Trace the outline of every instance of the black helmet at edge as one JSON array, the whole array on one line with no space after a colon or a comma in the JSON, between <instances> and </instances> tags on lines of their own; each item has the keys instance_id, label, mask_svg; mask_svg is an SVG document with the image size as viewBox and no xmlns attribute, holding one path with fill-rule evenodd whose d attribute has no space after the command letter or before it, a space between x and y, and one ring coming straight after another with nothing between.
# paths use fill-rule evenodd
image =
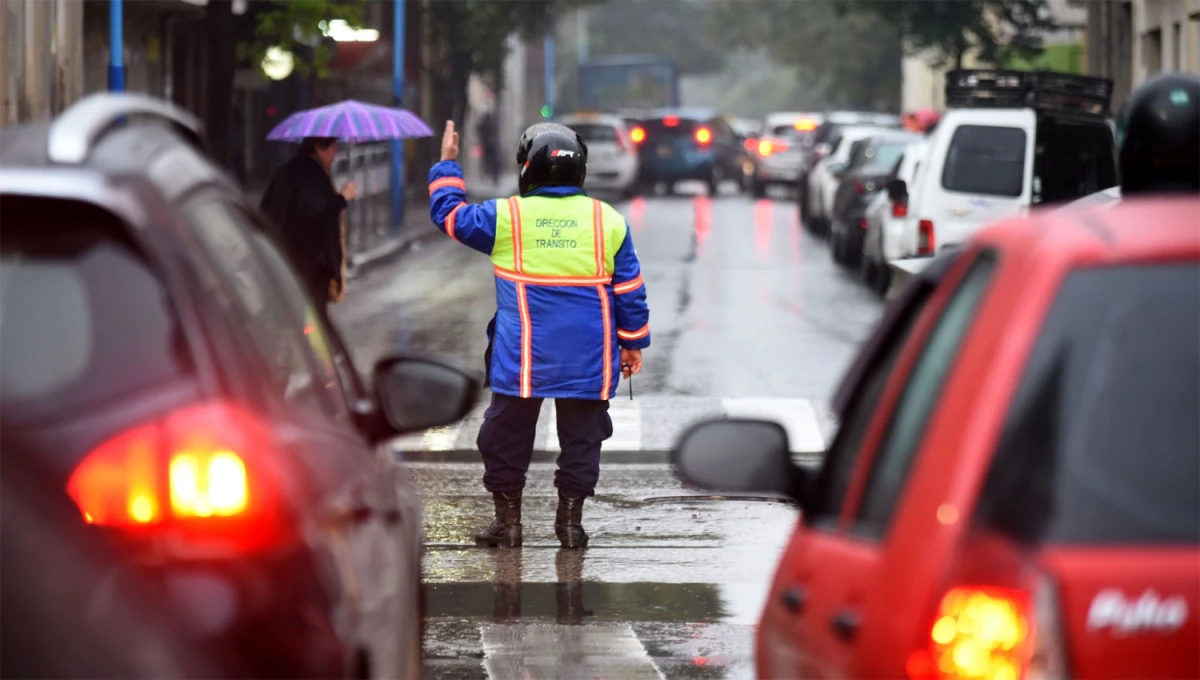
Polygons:
<instances>
[{"instance_id":1,"label":"black helmet at edge","mask_svg":"<svg viewBox=\"0 0 1200 680\"><path fill-rule=\"evenodd\" d=\"M1120 136L1119 164L1123 196L1143 194L1200 192L1200 76L1183 73L1170 73L1148 80L1133 91L1122 108L1119 124Z\"/></svg>"},{"instance_id":2,"label":"black helmet at edge","mask_svg":"<svg viewBox=\"0 0 1200 680\"><path fill-rule=\"evenodd\" d=\"M520 138L517 154L519 170L519 191L522 196L541 187L556 186L582 187L585 179L588 150L582 138L568 127L555 123L538 123L527 129Z\"/></svg>"}]
</instances>

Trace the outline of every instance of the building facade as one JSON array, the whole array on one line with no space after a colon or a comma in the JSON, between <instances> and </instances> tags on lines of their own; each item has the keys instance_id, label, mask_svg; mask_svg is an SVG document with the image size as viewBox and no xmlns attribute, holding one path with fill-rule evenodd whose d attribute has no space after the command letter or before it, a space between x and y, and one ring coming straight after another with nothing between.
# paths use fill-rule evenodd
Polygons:
<instances>
[{"instance_id":1,"label":"building facade","mask_svg":"<svg viewBox=\"0 0 1200 680\"><path fill-rule=\"evenodd\" d=\"M1087 61L1088 73L1112 79L1114 83L1114 108L1119 108L1131 90L1150 77L1165 72L1187 72L1200 74L1200 0L1087 0Z\"/></svg>"}]
</instances>

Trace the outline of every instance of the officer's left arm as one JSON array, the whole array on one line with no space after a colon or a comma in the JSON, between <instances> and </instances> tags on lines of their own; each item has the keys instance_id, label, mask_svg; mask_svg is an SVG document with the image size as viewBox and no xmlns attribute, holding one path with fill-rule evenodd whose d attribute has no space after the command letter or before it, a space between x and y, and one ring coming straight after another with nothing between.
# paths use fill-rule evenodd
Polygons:
<instances>
[{"instance_id":1,"label":"officer's left arm","mask_svg":"<svg viewBox=\"0 0 1200 680\"><path fill-rule=\"evenodd\" d=\"M615 254L614 263L613 283L618 339L619 346L623 349L642 349L651 345L646 287L643 281L640 265L633 242L631 231L626 224L626 232L622 243Z\"/></svg>"},{"instance_id":2,"label":"officer's left arm","mask_svg":"<svg viewBox=\"0 0 1200 680\"><path fill-rule=\"evenodd\" d=\"M494 245L496 226L496 201L489 201L479 204L468 204L462 170L457 162L447 160L435 164L429 171L430 212L434 224L451 238L485 254L491 254Z\"/></svg>"}]
</instances>

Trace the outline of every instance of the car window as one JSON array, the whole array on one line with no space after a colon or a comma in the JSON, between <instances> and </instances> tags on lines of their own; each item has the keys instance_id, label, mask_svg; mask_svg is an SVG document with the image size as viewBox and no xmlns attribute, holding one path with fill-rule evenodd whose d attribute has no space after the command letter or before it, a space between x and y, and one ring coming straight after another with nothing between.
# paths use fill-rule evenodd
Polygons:
<instances>
[{"instance_id":1,"label":"car window","mask_svg":"<svg viewBox=\"0 0 1200 680\"><path fill-rule=\"evenodd\" d=\"M904 143L875 145L867 152L863 167L864 173L878 175L893 175L898 169L906 147Z\"/></svg>"},{"instance_id":2,"label":"car window","mask_svg":"<svg viewBox=\"0 0 1200 680\"><path fill-rule=\"evenodd\" d=\"M48 418L133 395L193 372L192 358L166 287L154 269L128 240L119 221L109 213L82 203L5 196L0 234L0 379L0 405L7 423Z\"/></svg>"},{"instance_id":3,"label":"car window","mask_svg":"<svg viewBox=\"0 0 1200 680\"><path fill-rule=\"evenodd\" d=\"M955 130L948 149L941 183L946 190L976 194L1015 197L1022 195L1024 183L1026 132L1020 128L973 125L963 125Z\"/></svg>"},{"instance_id":4,"label":"car window","mask_svg":"<svg viewBox=\"0 0 1200 680\"><path fill-rule=\"evenodd\" d=\"M808 519L815 522L835 517L839 514L855 468L863 441L900 351L907 340L914 325L935 287L931 285L921 285L908 291L912 298L896 301L862 351L874 354L870 361L842 415L842 422L831 445L811 495L812 501L806 508ZM859 361L867 359L865 354Z\"/></svg>"},{"instance_id":5,"label":"car window","mask_svg":"<svg viewBox=\"0 0 1200 680\"><path fill-rule=\"evenodd\" d=\"M1034 166L1036 202L1048 204L1069 201L1092 194L1117 184L1114 142L1111 131L1104 125L1059 124L1049 117L1039 121Z\"/></svg>"},{"instance_id":6,"label":"car window","mask_svg":"<svg viewBox=\"0 0 1200 680\"><path fill-rule=\"evenodd\" d=\"M569 127L581 136L586 143L617 143L618 140L616 128L610 125L594 124L576 124Z\"/></svg>"},{"instance_id":7,"label":"car window","mask_svg":"<svg viewBox=\"0 0 1200 680\"><path fill-rule=\"evenodd\" d=\"M305 348L320 380L321 385L338 417L349 416L349 403L358 398L353 389L354 381L346 371L353 370L348 359L338 349L338 345L332 341L330 331L306 294L301 282L289 267L279 250L262 234L255 232L253 238L265 267L276 283L293 323L302 327Z\"/></svg>"},{"instance_id":8,"label":"car window","mask_svg":"<svg viewBox=\"0 0 1200 680\"><path fill-rule=\"evenodd\" d=\"M1074 272L1065 280L1043 326L1015 396L978 509L976 521L1022 541L1079 544L1195 544L1200 541L1200 341L1200 267L1194 264L1105 267Z\"/></svg>"},{"instance_id":9,"label":"car window","mask_svg":"<svg viewBox=\"0 0 1200 680\"><path fill-rule=\"evenodd\" d=\"M923 346L901 392L869 471L862 501L856 515L853 533L878 539L884 535L900 496L926 427L976 312L991 279L996 259L986 252L975 260L941 313Z\"/></svg>"},{"instance_id":10,"label":"car window","mask_svg":"<svg viewBox=\"0 0 1200 680\"><path fill-rule=\"evenodd\" d=\"M309 409L330 412L333 407L325 399L323 381L318 378L303 344L301 331L291 319L284 302L279 299L250 240L250 230L229 206L215 199L204 198L191 203L183 211L184 217L192 226L209 262L219 273L237 303L240 324L249 336L256 354L272 380L271 391L283 399L284 403Z\"/></svg>"}]
</instances>

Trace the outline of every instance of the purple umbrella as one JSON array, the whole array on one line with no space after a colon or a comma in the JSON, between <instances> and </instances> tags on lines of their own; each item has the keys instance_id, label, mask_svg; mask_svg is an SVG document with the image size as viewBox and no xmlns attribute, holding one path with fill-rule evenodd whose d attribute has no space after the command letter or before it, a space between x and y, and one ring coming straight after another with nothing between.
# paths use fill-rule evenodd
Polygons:
<instances>
[{"instance_id":1,"label":"purple umbrella","mask_svg":"<svg viewBox=\"0 0 1200 680\"><path fill-rule=\"evenodd\" d=\"M271 140L298 142L307 137L335 137L348 142L367 142L433 136L433 131L415 115L406 110L363 103L353 100L346 101L292 114L272 130L266 139Z\"/></svg>"}]
</instances>

